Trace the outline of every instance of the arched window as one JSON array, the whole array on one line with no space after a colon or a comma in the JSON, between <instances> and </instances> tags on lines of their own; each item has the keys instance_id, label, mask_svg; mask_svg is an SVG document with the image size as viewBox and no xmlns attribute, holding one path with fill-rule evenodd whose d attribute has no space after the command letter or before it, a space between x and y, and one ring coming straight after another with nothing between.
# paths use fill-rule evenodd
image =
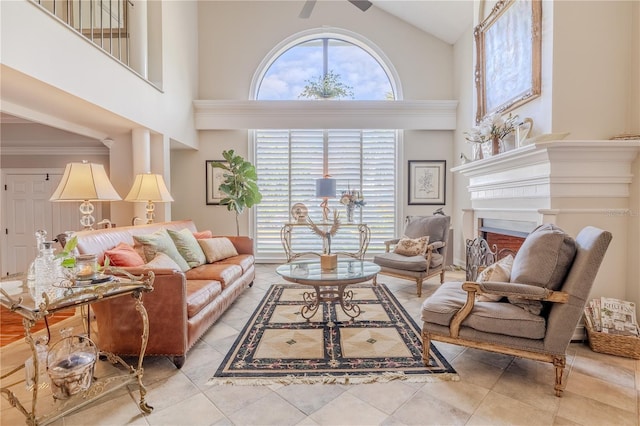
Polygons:
<instances>
[{"instance_id":1,"label":"arched window","mask_svg":"<svg viewBox=\"0 0 640 426\"><path fill-rule=\"evenodd\" d=\"M261 100L329 99L380 100L395 100L394 91L386 71L373 56L362 48L348 41L335 38L317 38L302 42L288 49L278 56L269 67L260 83L256 99Z\"/></svg>"},{"instance_id":2,"label":"arched window","mask_svg":"<svg viewBox=\"0 0 640 426\"><path fill-rule=\"evenodd\" d=\"M320 129L304 126L298 129L258 129L254 131L254 150L259 186L263 196L262 201L255 209L256 258L264 261L279 260L284 253L279 233L282 225L292 220L290 211L292 204L305 203L314 222L322 221L321 200L315 197L315 180L328 174L337 181L337 196L329 200L330 210L339 212L343 224L347 221L345 206L339 203L342 191L358 191L363 195L365 205L355 211L355 222L367 224L372 232L368 254L384 251L384 241L395 237L396 216L397 156L398 132L394 129ZM274 51L263 63L254 82L256 100L274 100L363 101L394 100L398 95L398 83L390 78L391 68L380 60L380 55L364 42L340 34L303 36ZM294 251L320 251L322 247L321 239L302 226L293 237ZM337 251L353 251L358 239L356 227L343 227L332 240L332 250Z\"/></svg>"}]
</instances>

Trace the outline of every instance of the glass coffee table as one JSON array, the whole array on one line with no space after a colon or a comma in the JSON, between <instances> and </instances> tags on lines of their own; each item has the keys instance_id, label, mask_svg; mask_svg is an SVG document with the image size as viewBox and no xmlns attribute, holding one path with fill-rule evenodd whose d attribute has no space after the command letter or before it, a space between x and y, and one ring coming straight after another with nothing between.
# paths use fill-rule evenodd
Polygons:
<instances>
[{"instance_id":1,"label":"glass coffee table","mask_svg":"<svg viewBox=\"0 0 640 426\"><path fill-rule=\"evenodd\" d=\"M322 302L334 302L338 301L345 314L354 319L360 314L360 307L353 302L353 292L346 289L348 285L365 282L374 278L380 271L380 267L372 262L353 259L339 260L336 268L331 270L322 270L319 260L297 261L278 266L276 272L286 280L295 283L314 287L314 292L304 292L303 297L305 304L301 310L301 315L308 320L313 317Z\"/></svg>"}]
</instances>

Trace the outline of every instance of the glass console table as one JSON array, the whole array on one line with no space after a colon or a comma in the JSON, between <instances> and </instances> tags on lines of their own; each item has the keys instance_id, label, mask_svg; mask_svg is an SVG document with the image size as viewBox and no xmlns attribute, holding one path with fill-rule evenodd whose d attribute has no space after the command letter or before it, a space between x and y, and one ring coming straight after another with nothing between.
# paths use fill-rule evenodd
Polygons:
<instances>
[{"instance_id":1,"label":"glass console table","mask_svg":"<svg viewBox=\"0 0 640 426\"><path fill-rule=\"evenodd\" d=\"M361 260L363 259L370 241L371 232L369 227L363 223L340 223L340 229L352 230L355 235L356 231L359 239L359 244L356 250L352 252L342 251L331 251L331 253L350 257ZM315 255L319 256L323 253L309 251L301 252L297 252L293 249L292 242L292 235L295 229L302 227L310 230L310 225L305 222L292 222L283 225L280 232L281 241L287 258L287 262L294 260L306 255ZM318 227L327 231L334 225L332 222L321 222L316 224ZM327 243L326 238L323 238L323 250Z\"/></svg>"},{"instance_id":2,"label":"glass console table","mask_svg":"<svg viewBox=\"0 0 640 426\"><path fill-rule=\"evenodd\" d=\"M142 294L153 290L154 273L150 271L147 275L137 276L130 275L114 277L112 281L82 286L52 287L42 302L37 306L24 278L17 276L0 281L0 304L15 314L21 316L25 332L25 341L30 346L33 362L33 383L30 396L25 398L26 404L20 401L19 394L24 394L25 384L24 371L21 380L6 384L24 368L23 364L3 374L0 378L3 382L0 391L13 407L17 408L25 417L27 425L43 425L48 424L110 393L133 383L139 388L140 397L138 406L145 413L150 413L154 409L145 402L146 389L142 382L143 372L142 364L148 340L148 317L142 301ZM39 321L56 312L76 307L87 306L94 302L129 295L135 299L136 309L140 314L143 324L142 343L137 365L131 365L115 354L99 351L99 359L104 359L117 368L104 369L105 377L96 377L88 389L77 393L66 399L42 398L46 387L40 381L39 364L34 336L31 333L31 328ZM15 388L21 384L22 389ZM90 323L87 328L90 334ZM50 347L54 342L49 342Z\"/></svg>"}]
</instances>

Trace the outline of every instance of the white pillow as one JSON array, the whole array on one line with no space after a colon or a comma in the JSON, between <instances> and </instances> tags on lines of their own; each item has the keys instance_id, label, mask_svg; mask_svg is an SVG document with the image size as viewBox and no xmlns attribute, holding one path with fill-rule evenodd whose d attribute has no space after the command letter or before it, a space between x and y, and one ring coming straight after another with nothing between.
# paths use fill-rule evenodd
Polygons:
<instances>
[{"instance_id":1,"label":"white pillow","mask_svg":"<svg viewBox=\"0 0 640 426\"><path fill-rule=\"evenodd\" d=\"M494 263L483 270L477 277L476 282L510 282L510 277L514 259L512 255L509 255ZM493 302L501 300L503 296L487 294L476 294L476 301L493 301Z\"/></svg>"},{"instance_id":2,"label":"white pillow","mask_svg":"<svg viewBox=\"0 0 640 426\"><path fill-rule=\"evenodd\" d=\"M238 252L232 242L227 237L217 237L215 238L200 239L198 242L204 253L208 263L212 263L221 260L238 255Z\"/></svg>"},{"instance_id":3,"label":"white pillow","mask_svg":"<svg viewBox=\"0 0 640 426\"><path fill-rule=\"evenodd\" d=\"M162 252L157 252L155 257L151 261L147 262L144 266L149 268L168 269L172 269L176 270L181 271L180 267L171 257L166 254Z\"/></svg>"}]
</instances>

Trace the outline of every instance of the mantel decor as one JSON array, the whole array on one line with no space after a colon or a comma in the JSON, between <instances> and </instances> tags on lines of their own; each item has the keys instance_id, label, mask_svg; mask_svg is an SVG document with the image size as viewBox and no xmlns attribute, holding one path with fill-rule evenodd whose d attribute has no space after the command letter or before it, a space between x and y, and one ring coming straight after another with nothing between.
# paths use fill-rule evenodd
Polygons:
<instances>
[{"instance_id":1,"label":"mantel decor","mask_svg":"<svg viewBox=\"0 0 640 426\"><path fill-rule=\"evenodd\" d=\"M446 179L446 160L410 160L408 163L408 205L445 205Z\"/></svg>"},{"instance_id":2,"label":"mantel decor","mask_svg":"<svg viewBox=\"0 0 640 426\"><path fill-rule=\"evenodd\" d=\"M495 112L505 113L539 96L541 92L541 25L542 5L540 0L499 0L485 20L475 28L474 34L477 52L477 58L475 74L478 107L476 117L476 123L480 122L485 115Z\"/></svg>"}]
</instances>

